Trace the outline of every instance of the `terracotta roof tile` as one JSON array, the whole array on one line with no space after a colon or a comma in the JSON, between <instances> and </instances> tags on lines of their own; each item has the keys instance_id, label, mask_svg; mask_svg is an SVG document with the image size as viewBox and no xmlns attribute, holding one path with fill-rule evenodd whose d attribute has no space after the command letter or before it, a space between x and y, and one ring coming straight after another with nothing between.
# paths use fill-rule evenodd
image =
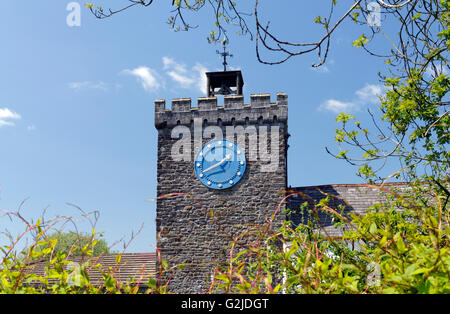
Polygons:
<instances>
[{"instance_id":1,"label":"terracotta roof tile","mask_svg":"<svg viewBox=\"0 0 450 314\"><path fill-rule=\"evenodd\" d=\"M106 272L110 270L114 273L114 278L123 284L134 279L136 281L140 279L142 283L146 283L148 279L155 276L156 272L156 253L123 253L118 264L116 261L118 254L109 254L98 257L83 257L79 256L73 257L69 257L68 260L73 263L68 265L67 267L71 267L70 265L84 264L86 262L90 262L88 273L91 283L102 285L103 281L102 270ZM29 273L34 273L40 276L44 276L46 273L46 261L40 261L29 265ZM100 267L95 267L98 263Z\"/></svg>"}]
</instances>

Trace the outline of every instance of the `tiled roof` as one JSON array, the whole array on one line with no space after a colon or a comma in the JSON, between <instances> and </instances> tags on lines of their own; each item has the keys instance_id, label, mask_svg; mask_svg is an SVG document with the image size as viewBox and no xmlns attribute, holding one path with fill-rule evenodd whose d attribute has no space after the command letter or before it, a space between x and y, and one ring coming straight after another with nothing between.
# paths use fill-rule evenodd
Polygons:
<instances>
[{"instance_id":1,"label":"tiled roof","mask_svg":"<svg viewBox=\"0 0 450 314\"><path fill-rule=\"evenodd\" d=\"M327 185L300 187L295 187L288 190L288 194L299 193L288 199L287 208L292 212L287 219L293 221L294 226L311 221L311 215L303 212L299 209L303 203L308 202L308 208L313 208L322 199L330 195L328 205L335 210L340 205L344 205L344 216L348 216L350 212L357 214L364 214L368 208L385 200L382 189L378 186L371 186L364 184L336 184L332 185ZM341 231L336 229L333 225L332 215L322 211L318 214L321 225L321 231L331 237L338 237L342 235ZM383 185L384 190L394 188L399 189L403 189L407 187L407 183L390 183Z\"/></svg>"},{"instance_id":2,"label":"tiled roof","mask_svg":"<svg viewBox=\"0 0 450 314\"><path fill-rule=\"evenodd\" d=\"M83 264L86 262L90 262L89 266L87 270L91 283L100 285L103 284L102 270L107 273L110 269L114 273L114 277L118 282L125 283L132 280L137 281L141 281L144 285L148 280L148 279L155 276L156 272L156 253L122 253L121 256L120 261L117 262L117 258L118 254L108 254L97 257L85 257L77 256L67 258L71 263L65 267L72 267ZM40 261L29 265L29 272L37 274L39 276L44 276L46 273L46 261ZM95 267L98 263L101 267Z\"/></svg>"}]
</instances>

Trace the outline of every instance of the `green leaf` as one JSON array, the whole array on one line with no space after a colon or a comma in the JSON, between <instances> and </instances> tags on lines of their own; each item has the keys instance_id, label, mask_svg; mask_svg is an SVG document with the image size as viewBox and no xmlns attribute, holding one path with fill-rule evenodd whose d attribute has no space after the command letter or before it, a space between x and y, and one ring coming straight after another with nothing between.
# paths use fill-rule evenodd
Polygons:
<instances>
[{"instance_id":1,"label":"green leaf","mask_svg":"<svg viewBox=\"0 0 450 314\"><path fill-rule=\"evenodd\" d=\"M346 123L350 120L353 120L355 118L354 116L343 112L344 113L340 113L336 118L336 122L341 122L345 124Z\"/></svg>"},{"instance_id":2,"label":"green leaf","mask_svg":"<svg viewBox=\"0 0 450 314\"><path fill-rule=\"evenodd\" d=\"M410 274L413 275L413 276L428 272L431 269L425 268L422 268L418 269L415 271Z\"/></svg>"},{"instance_id":3,"label":"green leaf","mask_svg":"<svg viewBox=\"0 0 450 314\"><path fill-rule=\"evenodd\" d=\"M148 282L149 289L150 288L154 290L158 289L157 288L157 282L154 278L150 278Z\"/></svg>"},{"instance_id":4,"label":"green leaf","mask_svg":"<svg viewBox=\"0 0 450 314\"><path fill-rule=\"evenodd\" d=\"M394 237L395 242L399 253L401 254L405 253L406 249L405 243L404 242L400 233L397 233Z\"/></svg>"},{"instance_id":5,"label":"green leaf","mask_svg":"<svg viewBox=\"0 0 450 314\"><path fill-rule=\"evenodd\" d=\"M358 47L356 48L361 48L362 46L367 45L367 44L369 41L365 34L362 34L357 40L353 41L352 45Z\"/></svg>"},{"instance_id":6,"label":"green leaf","mask_svg":"<svg viewBox=\"0 0 450 314\"><path fill-rule=\"evenodd\" d=\"M377 224L374 222L370 225L369 232L373 234L377 232Z\"/></svg>"}]
</instances>

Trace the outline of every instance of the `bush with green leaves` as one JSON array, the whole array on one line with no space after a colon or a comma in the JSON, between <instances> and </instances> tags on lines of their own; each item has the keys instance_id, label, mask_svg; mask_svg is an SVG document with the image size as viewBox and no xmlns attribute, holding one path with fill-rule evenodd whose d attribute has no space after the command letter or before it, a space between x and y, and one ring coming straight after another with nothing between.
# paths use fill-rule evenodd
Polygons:
<instances>
[{"instance_id":1,"label":"bush with green leaves","mask_svg":"<svg viewBox=\"0 0 450 314\"><path fill-rule=\"evenodd\" d=\"M294 229L288 222L279 230L271 230L269 225L251 229L245 236L249 238L244 246L238 246L238 241L232 242L229 266L224 269L216 269L216 275L211 285L211 291L253 293L258 292L315 293L450 293L450 267L449 216L450 122L449 97L450 83L448 58L450 43L450 0L426 1L383 2L388 17L397 17L399 25L398 46L393 43L385 61L387 75L379 74L385 88L380 98L379 112L369 111L372 128L365 126L350 113L340 113L336 119L339 125L334 135L339 152L330 154L358 167L357 175L364 179L366 183L380 190L380 201L363 215L344 215L342 208L331 208L329 200L336 195L327 195L316 205L304 204L303 209L308 210L315 219ZM320 227L319 214L322 210L334 216L335 227L342 229L342 239L330 238ZM371 38L362 36L354 42L354 46L369 51L370 39L383 30L374 26ZM405 190L388 190L384 183L394 178L408 184ZM394 165L394 170L385 165Z\"/></svg>"},{"instance_id":2,"label":"bush with green leaves","mask_svg":"<svg viewBox=\"0 0 450 314\"><path fill-rule=\"evenodd\" d=\"M270 228L255 228L238 239L240 243L246 237L246 247L239 246L237 239L230 247L231 252L228 267L216 270L210 291L232 293L351 293L450 293L450 232L449 215L445 196L433 194L433 186L421 183L413 183L405 191L394 191L376 186L385 197L386 201L370 208L365 215L357 215L345 216L341 210L329 207L331 195L312 207L306 203L304 204L317 220L318 213L322 211L334 216L337 228L342 229L343 237L339 239L329 238L324 230L317 229L318 221L311 220L308 224L299 226L294 229L288 222L279 230L270 231Z\"/></svg>"},{"instance_id":3,"label":"bush with green leaves","mask_svg":"<svg viewBox=\"0 0 450 314\"><path fill-rule=\"evenodd\" d=\"M74 256L83 256L88 248L92 251L90 255L97 256L104 254L109 254L110 250L107 243L104 239L100 239L102 236L102 234L96 235L89 234L84 232L67 231L69 232L54 232L47 237L47 241L56 240L56 243L53 249L55 253L63 253L67 255ZM36 248L39 249L39 246Z\"/></svg>"},{"instance_id":4,"label":"bush with green leaves","mask_svg":"<svg viewBox=\"0 0 450 314\"><path fill-rule=\"evenodd\" d=\"M19 211L3 211L4 215L0 218L8 217L18 225L22 224L25 228L19 235L15 236L5 232L0 233L2 235L0 247L0 294L108 294L127 293L131 294L142 293L165 293L168 285L155 278L144 278L142 274L137 274L135 278L131 278L127 281L119 280L116 271L116 267L120 262L122 255L134 237L132 235L130 242L124 244L124 249L122 253L117 253L115 265L101 265L99 261L101 256L108 253L109 248L104 240L98 240L99 236L95 230L95 223L92 224L92 233L62 232L61 228L72 218L64 217L56 217L52 219L39 219L35 222L25 219ZM95 281L89 277L92 271L100 272L102 280ZM160 274L165 273L164 269L160 267ZM159 255L160 265L164 265ZM10 243L3 244L5 239ZM84 213L85 217L89 216Z\"/></svg>"}]
</instances>

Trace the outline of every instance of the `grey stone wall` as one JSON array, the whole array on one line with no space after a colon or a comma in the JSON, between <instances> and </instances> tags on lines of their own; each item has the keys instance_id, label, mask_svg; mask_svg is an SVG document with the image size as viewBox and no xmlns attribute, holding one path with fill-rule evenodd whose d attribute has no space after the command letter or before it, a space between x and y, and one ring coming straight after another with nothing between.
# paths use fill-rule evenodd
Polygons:
<instances>
[{"instance_id":1,"label":"grey stone wall","mask_svg":"<svg viewBox=\"0 0 450 314\"><path fill-rule=\"evenodd\" d=\"M251 226L265 224L274 212L285 194L287 179L286 161L287 151L287 96L279 92L276 103L271 103L269 94L252 95L250 104L245 106L243 96L225 97L224 107L217 107L217 98L199 98L197 107L193 107L190 99L180 99L172 101L172 110L167 109L164 100L156 100L155 105L155 125L158 130L157 193L158 193L156 222L158 237L158 247L163 257L172 266L185 263L186 268L175 273L169 284L169 291L177 293L200 293L208 287L214 267L227 261L227 247L233 238ZM252 153L249 149L249 136L245 140L247 163L246 173L239 183L227 190L212 190L206 187L197 179L194 169L194 159L200 146L198 142L194 143L194 119L202 119L202 128L212 125L218 126L225 132L227 126L254 126L258 132L265 126L270 132L272 127L279 127L279 165L270 172L261 172L261 166L268 163L258 158L248 158ZM187 126L192 132L191 143L193 148L191 154L191 161L174 161L171 155L172 147L179 139L172 138L171 131L179 125ZM273 229L278 226L286 219L280 211L274 220ZM270 152L271 133L267 145ZM172 193L181 193L182 195L165 196ZM211 140L204 138L201 145Z\"/></svg>"}]
</instances>

